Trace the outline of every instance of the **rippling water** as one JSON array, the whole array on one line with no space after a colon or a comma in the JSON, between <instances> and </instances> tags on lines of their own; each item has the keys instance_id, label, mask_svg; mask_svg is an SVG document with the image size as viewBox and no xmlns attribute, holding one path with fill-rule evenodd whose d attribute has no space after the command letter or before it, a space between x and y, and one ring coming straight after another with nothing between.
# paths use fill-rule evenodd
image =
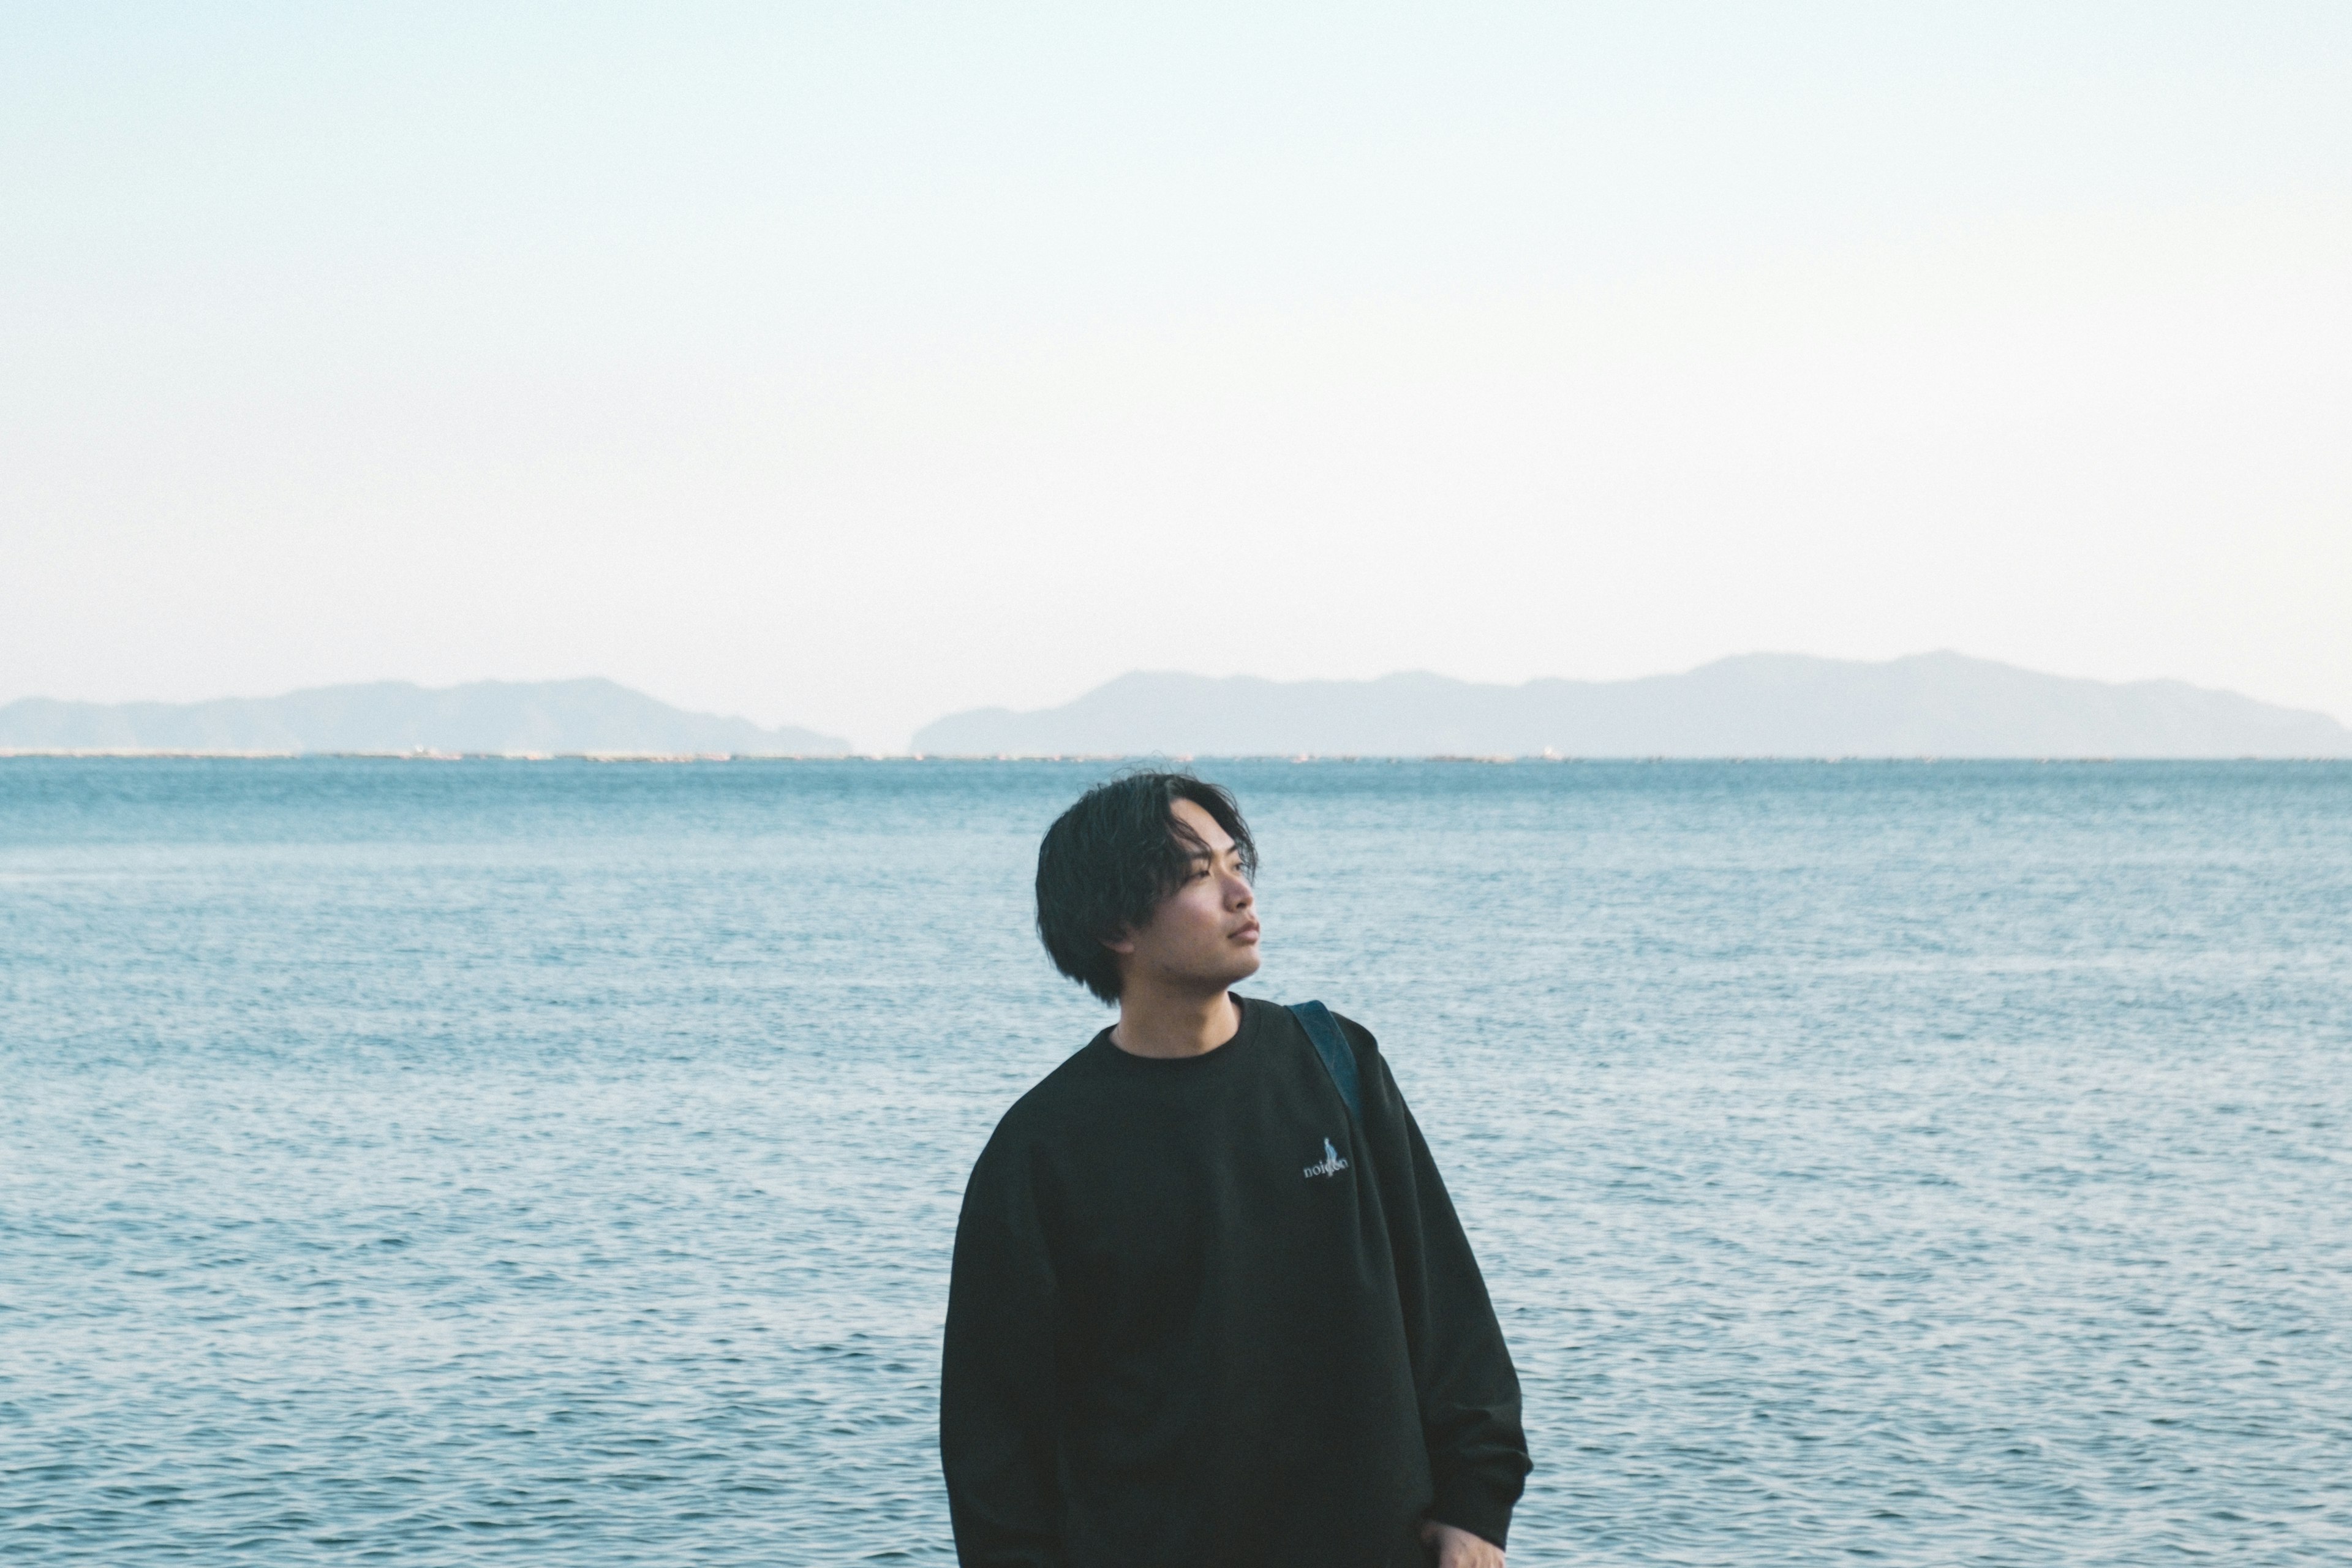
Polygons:
<instances>
[{"instance_id":1,"label":"rippling water","mask_svg":"<svg viewBox=\"0 0 2352 1568\"><path fill-rule=\"evenodd\" d=\"M1103 1019L1036 951L1024 898L1037 834L1097 767L971 763L585 764L0 760L0 1554L14 1563L728 1564L950 1560L933 1434L937 1343L960 1184L997 1113ZM1252 764L1203 766L1238 789L1265 847L1266 995L1321 995L1376 1029L1450 1176L1522 1369L1538 1468L1514 1532L1514 1563L2277 1563L2352 1562L2352 766L2333 765Z\"/></svg>"}]
</instances>

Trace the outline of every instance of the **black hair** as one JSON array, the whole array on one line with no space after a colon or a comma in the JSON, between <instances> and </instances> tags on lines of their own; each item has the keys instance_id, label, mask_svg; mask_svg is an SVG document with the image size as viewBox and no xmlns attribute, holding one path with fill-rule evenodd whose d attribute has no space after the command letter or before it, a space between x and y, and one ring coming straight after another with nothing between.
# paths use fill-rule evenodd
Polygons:
<instances>
[{"instance_id":1,"label":"black hair","mask_svg":"<svg viewBox=\"0 0 2352 1568\"><path fill-rule=\"evenodd\" d=\"M1090 789L1055 820L1040 844L1035 884L1037 931L1058 970L1108 1003L1118 1000L1121 984L1116 955L1104 942L1146 924L1159 903L1181 886L1202 845L1174 814L1175 802L1187 799L1205 812L1234 842L1244 874L1255 878L1258 863L1254 840L1231 793L1183 772L1139 771L1122 775Z\"/></svg>"}]
</instances>

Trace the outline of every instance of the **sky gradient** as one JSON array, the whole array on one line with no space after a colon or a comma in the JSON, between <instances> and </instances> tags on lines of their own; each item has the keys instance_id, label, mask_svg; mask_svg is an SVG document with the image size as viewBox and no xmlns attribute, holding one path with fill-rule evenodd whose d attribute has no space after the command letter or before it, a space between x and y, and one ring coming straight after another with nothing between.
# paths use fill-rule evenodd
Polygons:
<instances>
[{"instance_id":1,"label":"sky gradient","mask_svg":"<svg viewBox=\"0 0 2352 1568\"><path fill-rule=\"evenodd\" d=\"M2182 678L2352 718L2352 11L2340 5L1207 7L0 6L0 698L192 699L351 680L608 676L683 705L816 727L882 750L949 710L1056 703L1129 668L1350 678L1421 668L1474 679L1636 676L1759 648L1875 658L1941 646L2070 675Z\"/></svg>"}]
</instances>

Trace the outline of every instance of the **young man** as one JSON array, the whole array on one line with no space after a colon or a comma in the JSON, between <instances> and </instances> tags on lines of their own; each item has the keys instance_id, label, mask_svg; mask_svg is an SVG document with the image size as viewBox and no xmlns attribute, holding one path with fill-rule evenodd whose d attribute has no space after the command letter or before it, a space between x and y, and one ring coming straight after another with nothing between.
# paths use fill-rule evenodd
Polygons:
<instances>
[{"instance_id":1,"label":"young man","mask_svg":"<svg viewBox=\"0 0 2352 1568\"><path fill-rule=\"evenodd\" d=\"M1119 1019L1024 1095L1000 1122L971 1175L956 1240L941 1383L941 1450L960 1561L972 1568L1498 1568L1508 1521L1528 1467L1517 1379L1475 1263L1430 1154L1369 1032L1340 1019L1360 1089L1360 1121L1295 1014L1228 989L1259 969L1255 845L1230 795L1184 774L1142 772L1091 790L1051 826L1039 851L1038 929L1057 967L1118 1008Z\"/></svg>"}]
</instances>

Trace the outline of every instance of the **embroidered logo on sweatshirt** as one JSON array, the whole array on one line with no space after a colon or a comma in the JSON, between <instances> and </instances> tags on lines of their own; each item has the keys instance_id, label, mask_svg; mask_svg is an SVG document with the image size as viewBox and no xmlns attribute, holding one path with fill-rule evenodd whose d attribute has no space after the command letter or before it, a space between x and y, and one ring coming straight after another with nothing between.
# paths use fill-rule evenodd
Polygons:
<instances>
[{"instance_id":1,"label":"embroidered logo on sweatshirt","mask_svg":"<svg viewBox=\"0 0 2352 1568\"><path fill-rule=\"evenodd\" d=\"M1327 1138L1324 1142L1324 1157L1321 1162L1304 1167L1304 1174L1307 1179L1321 1176L1333 1176L1349 1167L1349 1163L1339 1155L1331 1141Z\"/></svg>"}]
</instances>

